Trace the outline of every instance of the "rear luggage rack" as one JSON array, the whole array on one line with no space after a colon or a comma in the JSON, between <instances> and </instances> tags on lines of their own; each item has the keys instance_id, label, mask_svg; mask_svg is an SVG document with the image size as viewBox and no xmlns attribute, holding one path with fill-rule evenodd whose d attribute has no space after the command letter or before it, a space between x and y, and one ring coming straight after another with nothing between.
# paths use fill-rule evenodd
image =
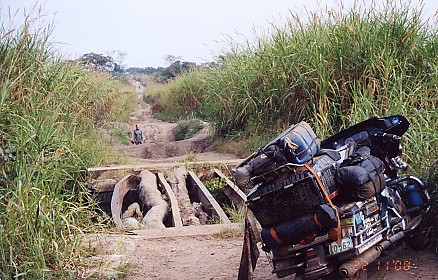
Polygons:
<instances>
[{"instance_id":1,"label":"rear luggage rack","mask_svg":"<svg viewBox=\"0 0 438 280\"><path fill-rule=\"evenodd\" d=\"M299 164L287 163L287 164L280 166L273 170L271 170L265 173L250 178L250 182L254 185L264 182L269 182L274 180L278 178L282 175L286 173L293 172L295 172L296 168L299 167L304 167L304 165L303 164Z\"/></svg>"}]
</instances>

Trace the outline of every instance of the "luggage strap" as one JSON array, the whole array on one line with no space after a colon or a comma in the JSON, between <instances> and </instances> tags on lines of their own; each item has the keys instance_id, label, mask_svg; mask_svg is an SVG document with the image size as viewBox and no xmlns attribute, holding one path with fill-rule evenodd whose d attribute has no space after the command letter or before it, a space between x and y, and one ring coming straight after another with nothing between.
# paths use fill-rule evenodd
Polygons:
<instances>
[{"instance_id":1,"label":"luggage strap","mask_svg":"<svg viewBox=\"0 0 438 280\"><path fill-rule=\"evenodd\" d=\"M327 191L324 186L321 179L320 178L316 171L311 168L307 163L304 163L304 166L315 176L316 180L326 199L329 203L331 207L334 211L336 215L337 219L337 239L338 245L341 245L342 243L341 232L341 226L339 214L337 209L332 202Z\"/></svg>"},{"instance_id":2,"label":"luggage strap","mask_svg":"<svg viewBox=\"0 0 438 280\"><path fill-rule=\"evenodd\" d=\"M274 228L275 227L271 227L270 231L271 235L278 244L282 244L283 242L278 236Z\"/></svg>"}]
</instances>

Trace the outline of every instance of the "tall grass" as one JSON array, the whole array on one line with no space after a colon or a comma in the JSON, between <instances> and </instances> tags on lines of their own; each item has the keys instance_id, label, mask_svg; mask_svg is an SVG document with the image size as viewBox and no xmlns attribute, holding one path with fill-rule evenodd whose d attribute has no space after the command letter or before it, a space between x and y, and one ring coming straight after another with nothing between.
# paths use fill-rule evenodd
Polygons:
<instances>
[{"instance_id":1,"label":"tall grass","mask_svg":"<svg viewBox=\"0 0 438 280\"><path fill-rule=\"evenodd\" d=\"M289 125L304 120L308 121L316 131L323 138L341 129L370 117L397 114L405 115L412 124L405 138L406 156L416 171L425 174L425 170L438 155L437 68L438 47L436 22L423 22L421 8L388 0L382 7L357 1L350 10L331 10L310 14L305 21L292 13L286 25L278 26L272 25L272 32L246 45L232 45L229 54L215 68L195 71L180 77L161 92L162 99L157 102L160 111L183 115L193 115L207 119L215 126L217 134L228 137L250 138L254 135L274 135Z\"/></svg>"},{"instance_id":2,"label":"tall grass","mask_svg":"<svg viewBox=\"0 0 438 280\"><path fill-rule=\"evenodd\" d=\"M31 25L27 22L20 28L13 31L1 25L0 34L0 134L1 142L0 173L0 279L38 279L64 277L69 278L70 273L74 273L80 260L78 246L81 232L86 231L100 221L93 200L88 194L83 184L86 180L86 168L103 160L105 147L101 136L96 132L98 127L116 118L127 119L129 110L123 105L133 94L122 90L121 85L107 74L88 72L72 62L67 62L56 56L48 42L50 29L31 30Z\"/></svg>"}]
</instances>

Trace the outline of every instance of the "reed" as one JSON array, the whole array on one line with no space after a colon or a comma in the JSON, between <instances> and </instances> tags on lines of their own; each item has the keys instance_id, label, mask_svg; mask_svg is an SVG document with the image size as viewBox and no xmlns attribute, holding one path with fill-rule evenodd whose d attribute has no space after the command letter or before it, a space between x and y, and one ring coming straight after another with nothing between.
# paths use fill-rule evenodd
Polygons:
<instances>
[{"instance_id":1,"label":"reed","mask_svg":"<svg viewBox=\"0 0 438 280\"><path fill-rule=\"evenodd\" d=\"M63 277L71 279L81 262L79 244L82 234L99 225L102 219L94 201L84 186L87 179L86 168L98 164L105 159L105 143L96 130L110 121L127 120L129 109L124 105L134 94L107 74L88 72L72 62L65 61L56 55L48 41L50 29L33 30L28 20L24 25L16 30L10 30L2 25L0 29L0 134L1 142L0 173L0 279L38 279Z\"/></svg>"},{"instance_id":2,"label":"reed","mask_svg":"<svg viewBox=\"0 0 438 280\"><path fill-rule=\"evenodd\" d=\"M324 138L346 127L373 116L384 116L392 114L403 114L410 120L411 124L403 143L407 147L404 153L416 173L425 174L427 167L438 157L437 108L437 60L438 56L436 22L424 22L421 7L395 1L387 1L382 8L375 3L356 1L351 9L325 10L310 14L307 19L302 19L292 13L286 25L279 26L272 24L271 31L254 42L243 45L231 44L229 52L214 68L195 71L181 76L158 92L157 111L182 116L195 116L206 119L213 124L218 135L232 139L256 139L257 143L262 139L273 137L292 123L306 120L317 132L320 138ZM249 155L253 144L241 145Z\"/></svg>"}]
</instances>

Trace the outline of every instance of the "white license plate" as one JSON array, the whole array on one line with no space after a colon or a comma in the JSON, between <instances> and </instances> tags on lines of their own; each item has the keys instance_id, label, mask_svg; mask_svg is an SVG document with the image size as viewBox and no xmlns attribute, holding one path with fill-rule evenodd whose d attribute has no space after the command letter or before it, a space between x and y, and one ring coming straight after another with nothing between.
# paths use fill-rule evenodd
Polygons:
<instances>
[{"instance_id":1,"label":"white license plate","mask_svg":"<svg viewBox=\"0 0 438 280\"><path fill-rule=\"evenodd\" d=\"M347 251L353 248L353 243L352 239L348 238L346 239L342 239L341 245L339 245L337 241L333 242L329 245L329 251L330 255L334 255L339 253Z\"/></svg>"}]
</instances>

